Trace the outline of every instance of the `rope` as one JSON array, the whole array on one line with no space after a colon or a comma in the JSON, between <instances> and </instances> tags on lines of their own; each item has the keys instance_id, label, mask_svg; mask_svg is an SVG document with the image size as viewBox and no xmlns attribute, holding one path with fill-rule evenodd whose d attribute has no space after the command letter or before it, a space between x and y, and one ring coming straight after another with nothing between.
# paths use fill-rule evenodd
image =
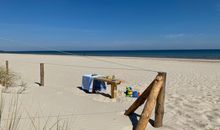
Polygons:
<instances>
[{"instance_id":1,"label":"rope","mask_svg":"<svg viewBox=\"0 0 220 130\"><path fill-rule=\"evenodd\" d=\"M84 68L88 68L103 69L107 69L120 70L124 70L139 71L147 71L156 72L158 71L149 70L141 69L137 69L123 68L118 68L104 67L96 67L88 66L74 65L70 65L64 64L66 65L62 64L58 64L50 63L46 63L44 64L53 65L62 66L73 67Z\"/></svg>"},{"instance_id":2,"label":"rope","mask_svg":"<svg viewBox=\"0 0 220 130\"><path fill-rule=\"evenodd\" d=\"M160 71L146 69L139 67L130 65L126 65L121 63L110 61L98 58L91 57L85 56L81 56L81 57L94 60L97 61L102 61L102 62L114 64L126 67L134 68L130 70L134 70L143 71L155 72L159 72ZM37 46L35 47L43 49L45 50L58 52L64 54L71 55L75 55L74 53L63 51L56 49L45 47L41 47ZM20 42L13 40L2 38L0 39L5 40L11 42L23 43L25 42ZM101 69L115 69L113 68L101 67L103 68ZM84 67L85 68L89 68L91 67L85 66ZM29 45L29 44L25 44L31 47L34 47ZM69 65L63 65L66 66L71 66ZM82 67L84 66L77 66L78 67ZM76 65L74 65L75 67L76 67ZM117 68L120 69L122 68ZM126 69L129 70L131 69ZM91 68L93 68L92 66Z\"/></svg>"},{"instance_id":3,"label":"rope","mask_svg":"<svg viewBox=\"0 0 220 130\"><path fill-rule=\"evenodd\" d=\"M159 72L157 71L156 71L148 69L129 68L125 68L113 67L104 67L98 66L100 67L94 66L86 66L82 65L66 64L60 64L56 63L44 62L44 64L49 65L60 66L69 67L84 68L100 69L109 70L115 70L113 69L118 70L123 70L138 71L142 71L155 72ZM13 62L22 63L26 63L38 65L40 63L34 62L27 62L17 61L13 60Z\"/></svg>"},{"instance_id":4,"label":"rope","mask_svg":"<svg viewBox=\"0 0 220 130\"><path fill-rule=\"evenodd\" d=\"M158 71L146 69L139 67L130 65L126 65L121 63L110 61L102 59L98 59L98 58L91 57L90 59L91 59L104 62L108 63L112 63L118 65L124 66L125 67L129 67L134 68L131 70L135 70L133 69L137 70L141 71L139 70L143 71L156 72L160 72Z\"/></svg>"}]
</instances>

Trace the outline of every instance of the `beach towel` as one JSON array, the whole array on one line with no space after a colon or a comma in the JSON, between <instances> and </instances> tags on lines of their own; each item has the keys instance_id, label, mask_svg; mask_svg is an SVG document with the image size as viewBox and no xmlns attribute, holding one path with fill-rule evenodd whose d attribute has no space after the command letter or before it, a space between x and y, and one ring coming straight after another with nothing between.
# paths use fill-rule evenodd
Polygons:
<instances>
[{"instance_id":1,"label":"beach towel","mask_svg":"<svg viewBox=\"0 0 220 130\"><path fill-rule=\"evenodd\" d=\"M97 80L96 80L93 78L102 77L101 75L85 74L87 75L83 75L82 80L82 89L87 91L90 92L98 91L102 91L106 90L106 87L105 82Z\"/></svg>"}]
</instances>

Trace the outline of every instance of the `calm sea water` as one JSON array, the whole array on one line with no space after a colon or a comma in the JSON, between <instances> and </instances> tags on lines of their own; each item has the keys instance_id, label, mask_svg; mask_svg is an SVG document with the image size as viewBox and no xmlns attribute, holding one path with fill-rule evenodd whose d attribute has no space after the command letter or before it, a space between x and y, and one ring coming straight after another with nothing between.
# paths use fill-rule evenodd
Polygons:
<instances>
[{"instance_id":1,"label":"calm sea water","mask_svg":"<svg viewBox=\"0 0 220 130\"><path fill-rule=\"evenodd\" d=\"M4 52L1 53L7 53L26 54L39 54L58 55L74 55L93 56L115 56L134 57L144 57L163 58L179 58L198 59L220 59L220 49L215 49L217 50L138 50L120 51L64 51L60 52L54 51L22 51Z\"/></svg>"}]
</instances>

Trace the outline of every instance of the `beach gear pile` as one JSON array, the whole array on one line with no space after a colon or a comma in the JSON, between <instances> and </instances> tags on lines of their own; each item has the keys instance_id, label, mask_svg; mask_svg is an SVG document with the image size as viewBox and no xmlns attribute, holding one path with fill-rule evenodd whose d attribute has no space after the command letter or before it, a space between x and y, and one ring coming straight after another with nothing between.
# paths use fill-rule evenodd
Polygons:
<instances>
[{"instance_id":1,"label":"beach gear pile","mask_svg":"<svg viewBox=\"0 0 220 130\"><path fill-rule=\"evenodd\" d=\"M127 86L126 88L126 92L125 93L126 97L130 97L137 98L141 95L139 91L137 90L133 90L132 86Z\"/></svg>"}]
</instances>

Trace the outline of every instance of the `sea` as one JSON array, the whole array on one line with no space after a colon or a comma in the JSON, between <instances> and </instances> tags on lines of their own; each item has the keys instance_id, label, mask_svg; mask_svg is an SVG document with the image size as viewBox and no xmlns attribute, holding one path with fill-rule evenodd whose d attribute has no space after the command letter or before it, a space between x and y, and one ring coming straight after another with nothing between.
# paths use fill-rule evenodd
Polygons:
<instances>
[{"instance_id":1,"label":"sea","mask_svg":"<svg viewBox=\"0 0 220 130\"><path fill-rule=\"evenodd\" d=\"M160 58L175 58L194 59L208 59L219 60L220 58L220 49L204 49L200 50L115 50L95 51L52 51L0 51L0 53L6 53L25 54L34 54L53 55L69 55L88 56L109 56L128 57L141 57Z\"/></svg>"}]
</instances>

